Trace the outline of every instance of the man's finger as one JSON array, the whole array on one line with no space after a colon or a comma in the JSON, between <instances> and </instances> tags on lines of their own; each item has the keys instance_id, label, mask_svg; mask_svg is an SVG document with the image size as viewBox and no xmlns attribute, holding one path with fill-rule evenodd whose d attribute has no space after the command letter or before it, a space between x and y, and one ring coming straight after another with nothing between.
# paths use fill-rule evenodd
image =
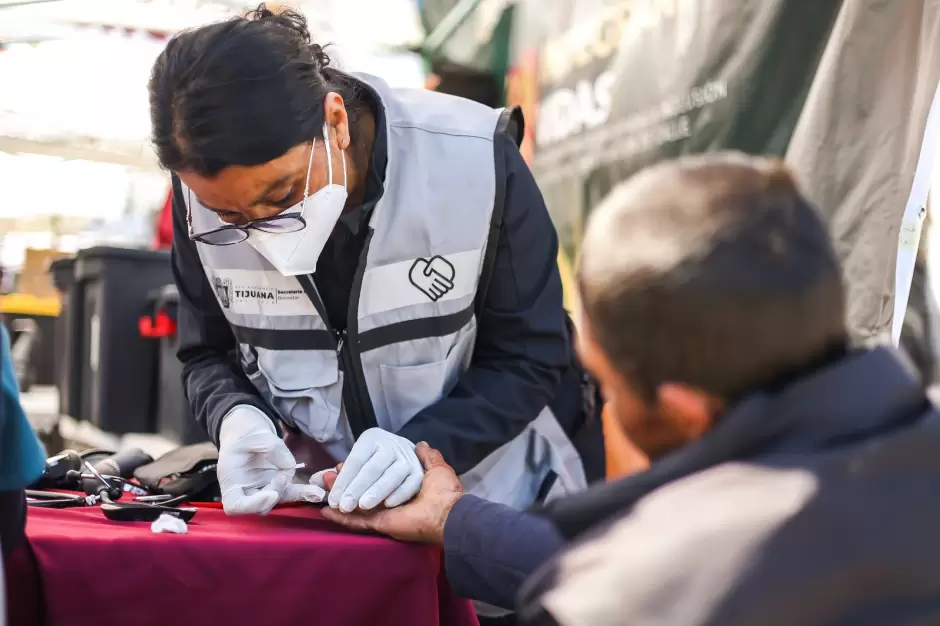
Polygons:
<instances>
[{"instance_id":1,"label":"man's finger","mask_svg":"<svg viewBox=\"0 0 940 626\"><path fill-rule=\"evenodd\" d=\"M330 481L330 486L335 479L337 471L334 467L328 469L320 470L309 477L308 484L316 486L329 491L330 487L326 485L328 480Z\"/></svg>"},{"instance_id":2,"label":"man's finger","mask_svg":"<svg viewBox=\"0 0 940 626\"><path fill-rule=\"evenodd\" d=\"M322 516L329 521L339 524L347 528L358 530L373 530L371 523L371 517L361 513L344 513L328 507L321 510Z\"/></svg>"},{"instance_id":3,"label":"man's finger","mask_svg":"<svg viewBox=\"0 0 940 626\"><path fill-rule=\"evenodd\" d=\"M342 469L344 463L339 463L335 469L327 470L322 474L322 486L327 492L332 491L339 473Z\"/></svg>"},{"instance_id":4,"label":"man's finger","mask_svg":"<svg viewBox=\"0 0 940 626\"><path fill-rule=\"evenodd\" d=\"M436 467L449 467L439 451L430 447L427 443L421 442L416 445L415 450L416 455L420 461L425 471L428 471Z\"/></svg>"}]
</instances>

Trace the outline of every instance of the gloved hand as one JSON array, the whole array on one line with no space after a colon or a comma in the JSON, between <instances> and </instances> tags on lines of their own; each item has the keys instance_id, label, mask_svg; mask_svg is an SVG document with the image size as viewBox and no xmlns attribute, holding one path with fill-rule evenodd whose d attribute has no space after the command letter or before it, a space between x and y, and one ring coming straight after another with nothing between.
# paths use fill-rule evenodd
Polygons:
<instances>
[{"instance_id":1,"label":"gloved hand","mask_svg":"<svg viewBox=\"0 0 940 626\"><path fill-rule=\"evenodd\" d=\"M327 493L320 486L292 483L296 469L296 461L284 442L279 438L272 422L264 413L252 406L242 405L234 408L224 419L220 430L219 453L217 472L221 492L223 508L228 515L256 514L267 515L277 503L304 500L311 502L321 502Z\"/></svg>"},{"instance_id":2,"label":"gloved hand","mask_svg":"<svg viewBox=\"0 0 940 626\"><path fill-rule=\"evenodd\" d=\"M368 511L384 501L386 507L399 506L414 497L420 489L424 474L423 466L415 453L415 444L404 438L379 428L369 428L358 438L343 465L329 494L329 506L348 513L358 508Z\"/></svg>"}]
</instances>

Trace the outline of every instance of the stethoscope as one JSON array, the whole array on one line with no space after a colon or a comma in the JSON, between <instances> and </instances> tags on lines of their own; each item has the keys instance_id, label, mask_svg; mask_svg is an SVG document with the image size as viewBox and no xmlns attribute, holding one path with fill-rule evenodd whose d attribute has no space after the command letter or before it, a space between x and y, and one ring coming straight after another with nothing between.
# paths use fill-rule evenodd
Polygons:
<instances>
[{"instance_id":1,"label":"stethoscope","mask_svg":"<svg viewBox=\"0 0 940 626\"><path fill-rule=\"evenodd\" d=\"M27 505L35 507L59 509L94 506L99 505L106 518L113 521L152 522L165 513L188 522L193 518L197 511L194 507L177 507L189 498L185 495L176 497L166 494L154 495L138 485L120 477L102 475L88 461L79 461L89 473L83 473L74 469L65 472L64 481L69 484L80 484L85 481L93 481L98 485L92 488L92 492L83 494L71 494L39 490L26 490ZM127 492L135 497L133 502L118 502Z\"/></svg>"}]
</instances>

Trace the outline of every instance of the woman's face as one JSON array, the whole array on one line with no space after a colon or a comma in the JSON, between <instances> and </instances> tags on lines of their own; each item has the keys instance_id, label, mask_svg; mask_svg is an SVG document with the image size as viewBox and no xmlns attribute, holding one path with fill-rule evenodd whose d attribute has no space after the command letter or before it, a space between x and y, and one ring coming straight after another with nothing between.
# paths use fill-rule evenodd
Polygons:
<instances>
[{"instance_id":1,"label":"woman's face","mask_svg":"<svg viewBox=\"0 0 940 626\"><path fill-rule=\"evenodd\" d=\"M303 201L305 182L311 195L328 184L327 152L322 137L317 137L310 165L311 143L299 144L273 160L254 166L229 166L210 179L190 171L180 171L176 173L204 207L216 213L224 223L240 224L277 215ZM325 106L335 183L343 184L343 151L348 145L349 139L346 114L341 98L334 92L327 96ZM334 95L338 102L331 100Z\"/></svg>"}]
</instances>

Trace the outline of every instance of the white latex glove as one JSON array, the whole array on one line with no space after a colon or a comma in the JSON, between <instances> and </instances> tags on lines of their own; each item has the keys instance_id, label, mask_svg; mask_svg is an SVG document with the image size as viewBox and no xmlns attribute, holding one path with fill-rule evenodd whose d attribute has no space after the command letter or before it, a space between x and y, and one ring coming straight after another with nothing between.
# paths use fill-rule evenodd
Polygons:
<instances>
[{"instance_id":1,"label":"white latex glove","mask_svg":"<svg viewBox=\"0 0 940 626\"><path fill-rule=\"evenodd\" d=\"M328 498L329 505L344 512L350 512L358 508L365 510L372 509L384 501L386 507L394 507L403 504L415 496L420 489L424 474L422 465L414 452L415 444L406 439L379 428L369 428L359 437L345 461Z\"/></svg>"},{"instance_id":2,"label":"white latex glove","mask_svg":"<svg viewBox=\"0 0 940 626\"><path fill-rule=\"evenodd\" d=\"M321 502L325 497L325 491L319 486L292 483L296 469L296 460L284 442L278 436L271 420L255 407L243 405L233 408L223 420L220 432L219 453L217 472L221 492L223 508L227 515L259 514L267 515L278 502L300 501Z\"/></svg>"}]
</instances>

